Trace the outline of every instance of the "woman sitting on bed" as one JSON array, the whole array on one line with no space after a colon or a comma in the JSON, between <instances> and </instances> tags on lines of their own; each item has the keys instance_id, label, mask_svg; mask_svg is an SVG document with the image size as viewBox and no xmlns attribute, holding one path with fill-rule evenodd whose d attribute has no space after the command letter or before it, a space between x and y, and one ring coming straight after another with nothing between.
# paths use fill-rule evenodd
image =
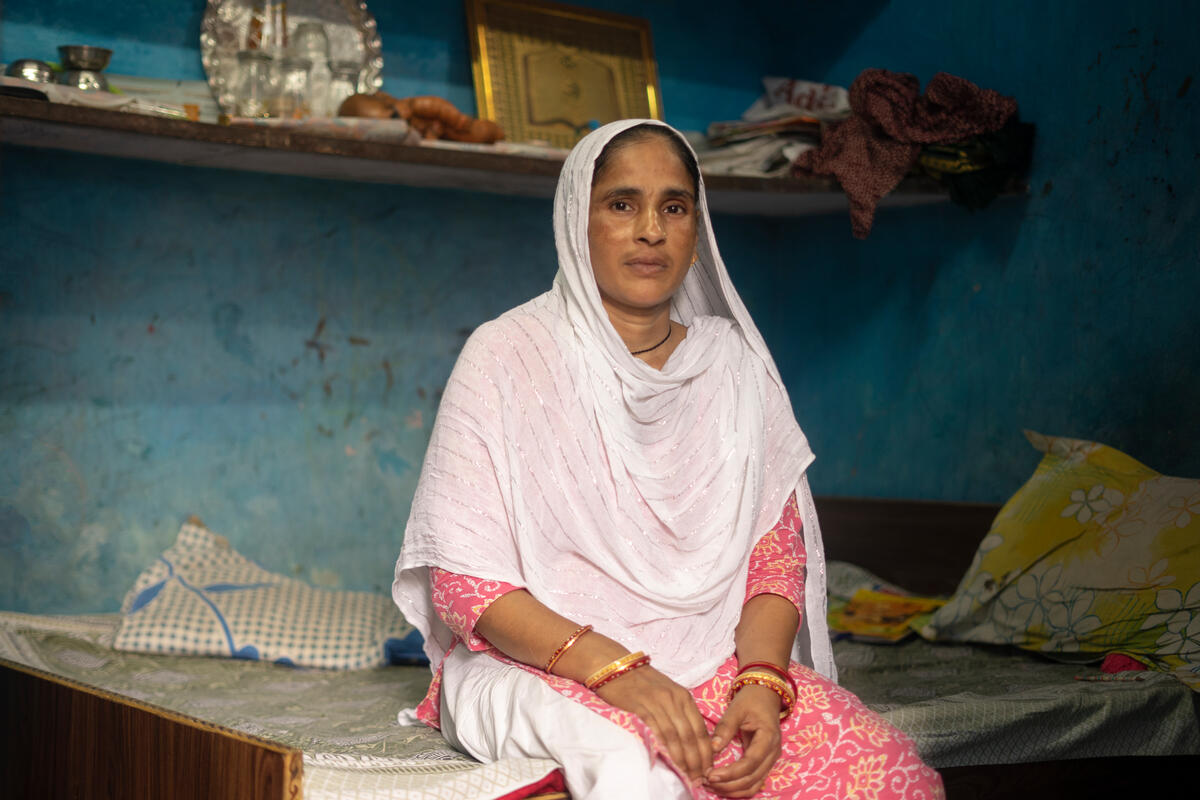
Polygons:
<instances>
[{"instance_id":1,"label":"woman sitting on bed","mask_svg":"<svg viewBox=\"0 0 1200 800\"><path fill-rule=\"evenodd\" d=\"M694 154L680 135L660 122L634 120L608 124L581 140L564 164L555 198L554 228L560 268L550 291L480 327L465 345L444 393L397 565L393 594L404 615L421 630L436 675L418 715L459 748L484 762L517 756L550 758L561 764L571 797L640 800L697 797L929 798L942 796L941 778L918 758L910 741L838 686L824 620L824 567L818 527L805 472L814 457L796 421L774 362L734 288L718 253Z\"/></svg>"}]
</instances>

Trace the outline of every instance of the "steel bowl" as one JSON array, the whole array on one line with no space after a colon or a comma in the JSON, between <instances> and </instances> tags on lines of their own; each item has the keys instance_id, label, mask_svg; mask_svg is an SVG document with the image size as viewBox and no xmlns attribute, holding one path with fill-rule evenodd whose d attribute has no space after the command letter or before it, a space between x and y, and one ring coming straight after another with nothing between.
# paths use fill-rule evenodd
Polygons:
<instances>
[{"instance_id":1,"label":"steel bowl","mask_svg":"<svg viewBox=\"0 0 1200 800\"><path fill-rule=\"evenodd\" d=\"M40 83L52 83L56 81L53 70L49 64L41 60L24 58L16 60L7 66L4 75Z\"/></svg>"},{"instance_id":2,"label":"steel bowl","mask_svg":"<svg viewBox=\"0 0 1200 800\"><path fill-rule=\"evenodd\" d=\"M58 79L58 83L85 91L107 91L109 87L106 77L101 72L89 70L70 69L63 72Z\"/></svg>"},{"instance_id":3,"label":"steel bowl","mask_svg":"<svg viewBox=\"0 0 1200 800\"><path fill-rule=\"evenodd\" d=\"M78 70L101 71L107 67L112 55L112 50L93 46L79 45L66 45L58 48L64 70Z\"/></svg>"}]
</instances>

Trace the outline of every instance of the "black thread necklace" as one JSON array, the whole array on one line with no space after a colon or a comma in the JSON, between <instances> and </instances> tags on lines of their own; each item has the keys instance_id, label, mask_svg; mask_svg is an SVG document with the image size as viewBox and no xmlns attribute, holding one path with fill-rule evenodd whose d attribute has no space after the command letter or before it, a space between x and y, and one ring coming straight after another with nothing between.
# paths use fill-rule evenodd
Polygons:
<instances>
[{"instance_id":1,"label":"black thread necklace","mask_svg":"<svg viewBox=\"0 0 1200 800\"><path fill-rule=\"evenodd\" d=\"M672 334L673 327L669 322L668 332L665 338L654 346L638 351L631 351L631 355L638 355L646 353L656 349L666 343Z\"/></svg>"}]
</instances>

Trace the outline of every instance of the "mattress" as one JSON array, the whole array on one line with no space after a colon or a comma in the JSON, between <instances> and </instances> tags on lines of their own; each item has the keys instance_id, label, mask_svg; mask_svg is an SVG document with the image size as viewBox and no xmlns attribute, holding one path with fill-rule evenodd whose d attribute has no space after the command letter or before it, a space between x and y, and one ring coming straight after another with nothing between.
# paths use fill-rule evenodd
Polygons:
<instances>
[{"instance_id":1,"label":"mattress","mask_svg":"<svg viewBox=\"0 0 1200 800\"><path fill-rule=\"evenodd\" d=\"M116 615L53 617L0 613L0 657L88 685L299 749L304 757L304 796L310 800L391 800L502 797L535 784L557 769L556 763L542 759L509 759L485 766L451 749L437 732L423 725L399 725L396 712L419 703L430 680L427 667L396 667L343 671L292 668L269 663L218 658L132 653L110 648L120 617Z\"/></svg>"},{"instance_id":2,"label":"mattress","mask_svg":"<svg viewBox=\"0 0 1200 800\"><path fill-rule=\"evenodd\" d=\"M1200 753L1197 695L1169 674L1144 671L1105 675L1095 664L1077 665L1060 663L1018 649L962 644L933 643L912 638L899 644L876 644L845 639L834 644L840 682L914 740L924 760L936 768L1119 756L1156 756Z\"/></svg>"},{"instance_id":3,"label":"mattress","mask_svg":"<svg viewBox=\"0 0 1200 800\"><path fill-rule=\"evenodd\" d=\"M110 646L120 618L116 615L50 617L0 613L0 657L83 683L296 748L304 753L305 793L308 798L419 798L502 796L546 777L557 765L542 759L517 759L484 766L451 749L437 732L422 725L400 725L396 713L421 701L429 679L428 668L397 666L348 671L301 669L264 662L116 651ZM1058 663L1021 651L972 645L936 644L917 639L889 646L845 640L834 643L841 682L914 740L925 761L938 768L1111 756L1200 754L1200 731L1194 694L1171 676L1157 673L1127 673L1129 679L1103 680L1098 668Z\"/></svg>"}]
</instances>

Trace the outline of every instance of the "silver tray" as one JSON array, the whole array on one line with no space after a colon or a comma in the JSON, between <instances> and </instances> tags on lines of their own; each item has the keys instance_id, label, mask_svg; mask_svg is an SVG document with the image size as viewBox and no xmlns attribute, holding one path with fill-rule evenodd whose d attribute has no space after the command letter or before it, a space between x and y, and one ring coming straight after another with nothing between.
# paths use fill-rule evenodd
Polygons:
<instances>
[{"instance_id":1,"label":"silver tray","mask_svg":"<svg viewBox=\"0 0 1200 800\"><path fill-rule=\"evenodd\" d=\"M366 3L355 0L288 0L287 5L289 31L302 22L317 22L324 26L330 42L330 60L356 61L362 64L358 89L362 93L373 93L381 87L383 62L380 39L375 19L367 9ZM200 38L201 57L208 83L223 113L232 113L237 75L237 51L243 47L251 19L252 4L251 0L208 0L201 27Z\"/></svg>"}]
</instances>

